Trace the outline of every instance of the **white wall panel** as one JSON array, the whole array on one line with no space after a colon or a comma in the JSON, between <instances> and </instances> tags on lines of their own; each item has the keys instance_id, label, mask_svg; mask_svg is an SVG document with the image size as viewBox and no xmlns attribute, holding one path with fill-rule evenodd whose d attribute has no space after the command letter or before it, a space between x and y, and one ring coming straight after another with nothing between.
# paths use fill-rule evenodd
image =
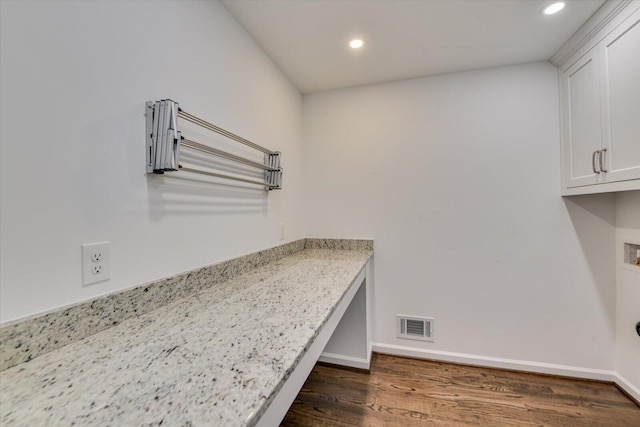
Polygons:
<instances>
[{"instance_id":1,"label":"white wall panel","mask_svg":"<svg viewBox=\"0 0 640 427\"><path fill-rule=\"evenodd\" d=\"M375 238L374 337L375 343L594 369L612 370L615 329L614 237L615 209L614 195L561 198L558 111L557 70L547 62L432 77L304 95L303 134L307 171L307 216L310 236ZM435 317L435 344L397 339L394 327L396 314Z\"/></svg>"},{"instance_id":2,"label":"white wall panel","mask_svg":"<svg viewBox=\"0 0 640 427\"><path fill-rule=\"evenodd\" d=\"M616 283L617 287L616 300L616 335L615 358L615 371L630 385L624 388L637 399L640 399L640 338L635 331L635 324L640 321L640 268L626 263L623 251L625 242L640 245L640 191L632 191L616 194Z\"/></svg>"}]
</instances>

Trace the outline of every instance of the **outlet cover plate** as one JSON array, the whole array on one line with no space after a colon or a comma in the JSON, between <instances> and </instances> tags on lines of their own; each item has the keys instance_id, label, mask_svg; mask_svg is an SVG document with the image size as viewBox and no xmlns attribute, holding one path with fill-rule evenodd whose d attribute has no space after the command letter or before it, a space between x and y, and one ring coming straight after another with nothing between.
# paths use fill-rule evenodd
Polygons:
<instances>
[{"instance_id":1,"label":"outlet cover plate","mask_svg":"<svg viewBox=\"0 0 640 427\"><path fill-rule=\"evenodd\" d=\"M110 279L110 242L97 242L99 243L85 244L81 245L82 259L82 274L83 286L84 286Z\"/></svg>"}]
</instances>

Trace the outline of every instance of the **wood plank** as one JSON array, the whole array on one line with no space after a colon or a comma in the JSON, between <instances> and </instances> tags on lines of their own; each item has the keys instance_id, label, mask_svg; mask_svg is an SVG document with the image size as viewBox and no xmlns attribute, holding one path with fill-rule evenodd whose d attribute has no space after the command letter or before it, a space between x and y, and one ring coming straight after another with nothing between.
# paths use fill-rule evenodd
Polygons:
<instances>
[{"instance_id":1,"label":"wood plank","mask_svg":"<svg viewBox=\"0 0 640 427\"><path fill-rule=\"evenodd\" d=\"M604 426L609 427L640 426L640 408L612 384L606 383L422 360L378 354L373 354L370 374L326 365L316 365L283 421L281 426L372 426L400 426L407 427L431 425L438 426Z\"/></svg>"}]
</instances>

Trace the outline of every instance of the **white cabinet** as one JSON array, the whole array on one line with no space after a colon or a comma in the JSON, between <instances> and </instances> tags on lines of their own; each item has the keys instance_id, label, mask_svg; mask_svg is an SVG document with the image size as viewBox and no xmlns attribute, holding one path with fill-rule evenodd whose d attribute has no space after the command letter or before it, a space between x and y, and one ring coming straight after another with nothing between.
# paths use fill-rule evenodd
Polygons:
<instances>
[{"instance_id":1,"label":"white cabinet","mask_svg":"<svg viewBox=\"0 0 640 427\"><path fill-rule=\"evenodd\" d=\"M606 149L604 166L607 171L603 176L606 183L640 178L640 9L605 38L598 47L601 60L601 80L603 127L603 149Z\"/></svg>"},{"instance_id":2,"label":"white cabinet","mask_svg":"<svg viewBox=\"0 0 640 427\"><path fill-rule=\"evenodd\" d=\"M561 78L560 94L563 99L563 123L562 130L563 152L563 169L566 187L574 187L601 183L599 164L599 151L602 147L601 129L600 70L597 49L593 49L586 54L562 73Z\"/></svg>"},{"instance_id":3,"label":"white cabinet","mask_svg":"<svg viewBox=\"0 0 640 427\"><path fill-rule=\"evenodd\" d=\"M634 1L627 11L628 16L613 28L605 27L596 43L580 50L560 68L560 94L563 183L563 195L580 194L640 189L640 9Z\"/></svg>"}]
</instances>

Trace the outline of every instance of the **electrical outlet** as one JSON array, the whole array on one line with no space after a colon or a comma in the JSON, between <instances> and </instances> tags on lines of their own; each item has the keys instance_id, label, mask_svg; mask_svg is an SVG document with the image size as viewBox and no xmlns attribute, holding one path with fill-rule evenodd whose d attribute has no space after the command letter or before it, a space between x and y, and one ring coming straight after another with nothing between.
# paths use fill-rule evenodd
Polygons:
<instances>
[{"instance_id":1,"label":"electrical outlet","mask_svg":"<svg viewBox=\"0 0 640 427\"><path fill-rule=\"evenodd\" d=\"M103 281L110 279L110 242L99 242L101 243L85 244L81 246L82 252L83 285L87 285Z\"/></svg>"},{"instance_id":2,"label":"electrical outlet","mask_svg":"<svg viewBox=\"0 0 640 427\"><path fill-rule=\"evenodd\" d=\"M285 240L285 225L286 224L282 223L280 225L280 240Z\"/></svg>"}]
</instances>

